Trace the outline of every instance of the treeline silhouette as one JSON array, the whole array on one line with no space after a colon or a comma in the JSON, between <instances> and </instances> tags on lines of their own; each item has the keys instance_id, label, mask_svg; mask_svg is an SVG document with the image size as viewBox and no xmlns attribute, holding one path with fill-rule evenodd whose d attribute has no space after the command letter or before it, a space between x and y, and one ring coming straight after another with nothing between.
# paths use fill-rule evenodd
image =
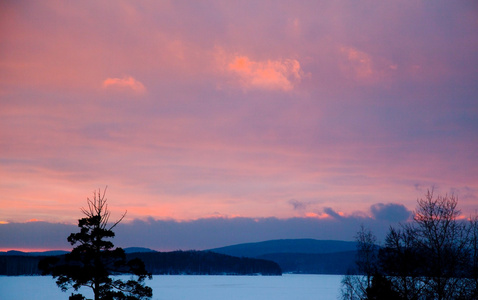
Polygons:
<instances>
[{"instance_id":1,"label":"treeline silhouette","mask_svg":"<svg viewBox=\"0 0 478 300\"><path fill-rule=\"evenodd\" d=\"M41 275L42 272L40 271L38 266L41 259L46 258L43 256L34 256L12 255L2 255L0 258L0 275L16 276L23 275Z\"/></svg>"},{"instance_id":2,"label":"treeline silhouette","mask_svg":"<svg viewBox=\"0 0 478 300\"><path fill-rule=\"evenodd\" d=\"M141 259L145 264L147 270L153 274L161 274L174 275L178 274L197 275L253 275L257 274L264 275L281 275L282 271L280 267L277 263L267 260L241 257L237 257L206 251L175 251L173 252L153 253L149 252L137 253L130 253L128 257Z\"/></svg>"},{"instance_id":3,"label":"treeline silhouette","mask_svg":"<svg viewBox=\"0 0 478 300\"><path fill-rule=\"evenodd\" d=\"M366 300L379 299L402 300L426 300L430 299L445 300L478 300L478 216L462 217L461 212L457 207L458 199L455 195L434 196L432 189L422 198L417 201L417 208L414 213L413 219L406 223L390 228L382 247L376 246L376 238L371 231L362 226L356 237L357 241L357 254L355 275L346 275L342 281L342 299L347 300L361 299Z\"/></svg>"},{"instance_id":4,"label":"treeline silhouette","mask_svg":"<svg viewBox=\"0 0 478 300\"><path fill-rule=\"evenodd\" d=\"M155 275L159 275L166 274L171 275L175 274L196 275L281 275L282 271L280 267L277 263L263 259L243 258L230 256L207 251L175 251L171 252L153 252L131 253L126 254L127 259L139 258L144 262L147 271ZM41 275L42 271L38 267L39 262L46 257L44 256L10 255L0 255L0 275L16 276L21 275Z\"/></svg>"}]
</instances>

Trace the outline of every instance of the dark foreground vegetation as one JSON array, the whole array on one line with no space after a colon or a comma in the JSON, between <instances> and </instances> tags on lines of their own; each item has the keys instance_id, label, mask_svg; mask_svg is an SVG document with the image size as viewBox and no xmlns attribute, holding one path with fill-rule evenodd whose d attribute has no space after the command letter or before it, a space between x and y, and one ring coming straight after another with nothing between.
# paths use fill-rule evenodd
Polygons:
<instances>
[{"instance_id":1,"label":"dark foreground vegetation","mask_svg":"<svg viewBox=\"0 0 478 300\"><path fill-rule=\"evenodd\" d=\"M359 300L376 299L405 300L426 300L430 299L445 300L467 300L478 299L478 217L462 218L457 206L458 201L455 196L434 196L433 191L429 191L424 199L420 199L412 221L401 225L397 228L390 228L383 247L378 247L374 235L368 230L362 227L357 236L358 248L355 273L361 275L346 275L342 282L342 299Z\"/></svg>"},{"instance_id":2,"label":"dark foreground vegetation","mask_svg":"<svg viewBox=\"0 0 478 300\"><path fill-rule=\"evenodd\" d=\"M70 234L66 240L74 247L71 252L61 256L46 257L39 262L38 266L43 275L52 275L56 280L56 284L64 292L71 288L76 292L82 287L91 289L95 300L133 300L152 299L152 289L145 285L145 279L151 279L152 275L146 270L143 262L139 258L128 259L124 250L114 246L110 239L115 236L113 229L124 217L126 213L116 222L110 226L109 221L110 214L105 196L106 188L103 194L95 192L93 200L87 199L88 208L81 209L85 216L78 221L79 232ZM117 274L128 274L132 276L126 281L111 277ZM70 300L85 300L84 295L71 293Z\"/></svg>"}]
</instances>

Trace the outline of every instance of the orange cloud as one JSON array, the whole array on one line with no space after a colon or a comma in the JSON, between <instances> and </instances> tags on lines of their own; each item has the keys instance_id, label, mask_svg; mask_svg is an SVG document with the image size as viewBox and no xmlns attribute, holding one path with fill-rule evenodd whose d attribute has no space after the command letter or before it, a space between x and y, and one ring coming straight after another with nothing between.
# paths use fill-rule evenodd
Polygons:
<instances>
[{"instance_id":1,"label":"orange cloud","mask_svg":"<svg viewBox=\"0 0 478 300\"><path fill-rule=\"evenodd\" d=\"M140 94L145 93L146 89L145 86L134 78L130 76L126 76L122 78L107 78L107 79L103 81L102 87L106 89L118 89L122 90L125 89L129 89L135 92Z\"/></svg>"},{"instance_id":2,"label":"orange cloud","mask_svg":"<svg viewBox=\"0 0 478 300\"><path fill-rule=\"evenodd\" d=\"M240 82L243 88L248 89L257 89L276 90L289 91L293 89L295 84L301 80L301 69L299 61L293 59L258 61L252 61L246 56L235 56L231 62L227 66L227 70L228 70L234 73L240 78Z\"/></svg>"},{"instance_id":3,"label":"orange cloud","mask_svg":"<svg viewBox=\"0 0 478 300\"><path fill-rule=\"evenodd\" d=\"M332 219L333 217L328 214L323 212L321 213L307 212L305 215L306 218L324 219Z\"/></svg>"}]
</instances>

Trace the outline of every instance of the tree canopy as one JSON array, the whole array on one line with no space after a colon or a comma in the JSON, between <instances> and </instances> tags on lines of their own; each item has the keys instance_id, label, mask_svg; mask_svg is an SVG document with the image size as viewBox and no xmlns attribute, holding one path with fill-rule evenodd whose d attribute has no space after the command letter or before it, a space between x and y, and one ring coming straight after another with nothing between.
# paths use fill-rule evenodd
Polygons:
<instances>
[{"instance_id":1,"label":"tree canopy","mask_svg":"<svg viewBox=\"0 0 478 300\"><path fill-rule=\"evenodd\" d=\"M69 234L68 241L72 246L76 245L71 252L61 257L51 257L40 261L40 267L44 274L51 274L56 280L57 285L64 291L73 288L76 292L81 287L90 288L93 292L95 300L131 300L150 299L152 295L152 289L144 284L146 278L151 279L151 274L146 271L144 264L140 259L127 260L124 250L118 247L115 248L113 243L109 240L115 236L113 228L122 221L126 213L117 221L109 226L110 214L105 196L106 188L103 193L95 191L93 200L87 199L88 208L82 210L86 217L79 219L78 224L81 232ZM132 274L131 279L126 281L111 277L118 274ZM71 294L70 300L86 299L82 294Z\"/></svg>"}]
</instances>

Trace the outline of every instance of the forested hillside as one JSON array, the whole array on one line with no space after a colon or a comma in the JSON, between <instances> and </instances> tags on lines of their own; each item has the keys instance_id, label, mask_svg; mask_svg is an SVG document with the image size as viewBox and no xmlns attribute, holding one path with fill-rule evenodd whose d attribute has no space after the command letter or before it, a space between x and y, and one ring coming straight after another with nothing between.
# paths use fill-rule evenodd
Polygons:
<instances>
[{"instance_id":1,"label":"forested hillside","mask_svg":"<svg viewBox=\"0 0 478 300\"><path fill-rule=\"evenodd\" d=\"M282 275L281 269L277 263L263 259L245 258L235 257L227 255L215 253L207 251L174 251L176 252L152 253L137 253L127 254L128 258L140 258L145 264L147 270L154 274L166 274L170 275L175 274L202 275L218 274L233 275Z\"/></svg>"},{"instance_id":2,"label":"forested hillside","mask_svg":"<svg viewBox=\"0 0 478 300\"><path fill-rule=\"evenodd\" d=\"M242 258L209 252L195 251L177 251L173 252L152 252L130 253L126 255L128 259L135 258L139 258L143 260L148 271L155 275L160 274L177 274L200 275L281 275L282 271L277 263L261 259ZM0 275L8 275L12 276L21 275L41 275L38 264L46 256L14 255L0 255Z\"/></svg>"},{"instance_id":3,"label":"forested hillside","mask_svg":"<svg viewBox=\"0 0 478 300\"><path fill-rule=\"evenodd\" d=\"M247 243L234 245L212 249L209 251L240 257L256 258L270 260L276 262L281 268L284 273L313 274L347 274L354 265L356 257L356 252L357 242L330 240L300 239L282 239L253 243Z\"/></svg>"}]
</instances>

